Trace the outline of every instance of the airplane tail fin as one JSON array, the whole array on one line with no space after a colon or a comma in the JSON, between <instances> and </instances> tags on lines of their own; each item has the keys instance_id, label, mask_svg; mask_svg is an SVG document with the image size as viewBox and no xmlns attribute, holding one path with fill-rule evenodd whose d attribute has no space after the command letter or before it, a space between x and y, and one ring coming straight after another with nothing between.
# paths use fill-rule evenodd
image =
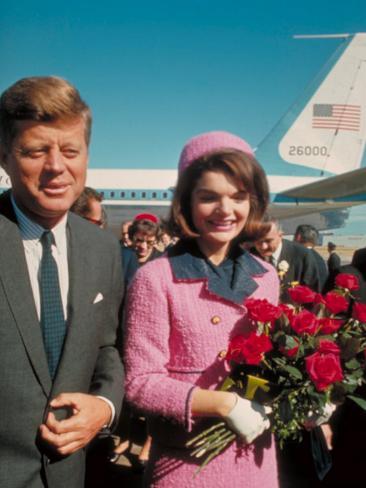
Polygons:
<instances>
[{"instance_id":1,"label":"airplane tail fin","mask_svg":"<svg viewBox=\"0 0 366 488\"><path fill-rule=\"evenodd\" d=\"M366 32L349 36L336 51L303 96L295 103L257 148L256 156L271 173L287 176L325 176L338 175L366 166L365 146L366 126Z\"/></svg>"}]
</instances>

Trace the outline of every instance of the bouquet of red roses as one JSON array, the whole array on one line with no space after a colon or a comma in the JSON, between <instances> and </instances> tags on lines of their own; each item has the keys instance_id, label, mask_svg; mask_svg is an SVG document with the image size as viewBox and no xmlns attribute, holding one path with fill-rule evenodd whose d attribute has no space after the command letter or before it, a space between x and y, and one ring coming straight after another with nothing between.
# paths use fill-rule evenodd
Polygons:
<instances>
[{"instance_id":1,"label":"bouquet of red roses","mask_svg":"<svg viewBox=\"0 0 366 488\"><path fill-rule=\"evenodd\" d=\"M330 403L336 405L343 403L347 397L366 410L366 401L355 394L358 387L365 383L366 349L366 305L355 301L351 293L358 288L358 280L353 275L339 274L336 279L335 289L322 296L305 286L294 286L288 290L292 303L274 306L266 300L250 299L245 302L252 329L245 334L236 336L231 340L225 357L232 368L220 389L234 391L246 398L272 406L271 428L281 445L288 439L301 439L304 427L312 416L321 416ZM236 438L233 434L229 436L230 428L221 422L219 436L215 426L190 441L189 446L194 448L192 455L207 456L201 468L217 455ZM222 436L227 437L228 443L219 443Z\"/></svg>"}]
</instances>

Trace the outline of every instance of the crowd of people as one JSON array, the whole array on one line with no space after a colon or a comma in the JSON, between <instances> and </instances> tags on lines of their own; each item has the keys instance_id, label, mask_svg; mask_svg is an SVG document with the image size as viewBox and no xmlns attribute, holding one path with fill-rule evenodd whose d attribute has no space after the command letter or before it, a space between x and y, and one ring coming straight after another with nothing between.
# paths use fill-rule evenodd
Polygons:
<instances>
[{"instance_id":1,"label":"crowd of people","mask_svg":"<svg viewBox=\"0 0 366 488\"><path fill-rule=\"evenodd\" d=\"M288 288L294 281L319 293L331 289L338 273L345 272L357 276L360 284L352 299L366 302L366 248L357 251L349 265L343 267L333 243L328 243L329 257L327 264L316 250L319 234L312 225L299 225L292 240L285 239L279 222L268 215L269 193L266 175L247 141L225 131L206 132L188 140L179 157L177 182L169 215L166 221L153 214L139 214L121 225L120 242L106 229L108 222L99 193L85 186L91 128L91 111L73 85L58 77L33 77L20 80L6 90L0 98L0 160L11 181L11 190L0 196L0 400L0 485L9 488L83 488L85 477L85 456L89 443L99 435L112 433L117 440L107 458L113 464L131 447L130 429L136 416L146 419L146 438L138 460L144 475L144 487L267 488L363 486L362 449L366 433L366 413L347 403L322 419L321 432L334 461L321 481L312 465L311 444L305 433L303 441L280 450L270 429L269 411L260 403L219 388L227 371L225 352L234 334L249 334L252 328L244 302L250 298L265 299L272 304L288 302ZM215 418L222 420L238 437L197 475L198 464L186 444Z\"/></svg>"}]
</instances>

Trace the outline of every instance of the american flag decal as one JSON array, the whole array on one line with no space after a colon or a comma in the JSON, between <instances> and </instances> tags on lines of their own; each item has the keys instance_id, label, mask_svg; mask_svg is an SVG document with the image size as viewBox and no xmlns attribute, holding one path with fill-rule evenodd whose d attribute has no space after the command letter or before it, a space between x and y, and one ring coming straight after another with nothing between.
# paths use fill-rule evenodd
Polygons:
<instances>
[{"instance_id":1,"label":"american flag decal","mask_svg":"<svg viewBox=\"0 0 366 488\"><path fill-rule=\"evenodd\" d=\"M313 109L312 128L319 129L346 130L359 132L361 117L361 107L358 105L334 104L314 104Z\"/></svg>"}]
</instances>

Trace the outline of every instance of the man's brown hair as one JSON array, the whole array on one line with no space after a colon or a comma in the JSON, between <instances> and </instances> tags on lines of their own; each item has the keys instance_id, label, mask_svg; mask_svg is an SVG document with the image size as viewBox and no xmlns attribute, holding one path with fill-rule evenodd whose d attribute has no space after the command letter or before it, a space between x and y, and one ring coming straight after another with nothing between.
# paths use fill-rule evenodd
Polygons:
<instances>
[{"instance_id":1,"label":"man's brown hair","mask_svg":"<svg viewBox=\"0 0 366 488\"><path fill-rule=\"evenodd\" d=\"M87 104L83 101L77 89L67 81L61 78L52 76L46 77L30 77L21 79L4 91L0 98L0 143L7 152L11 147L12 142L17 133L16 122L21 121L50 122L58 120L70 120L81 117L85 120L85 138L88 145L90 140L92 118L90 109Z\"/></svg>"}]
</instances>

